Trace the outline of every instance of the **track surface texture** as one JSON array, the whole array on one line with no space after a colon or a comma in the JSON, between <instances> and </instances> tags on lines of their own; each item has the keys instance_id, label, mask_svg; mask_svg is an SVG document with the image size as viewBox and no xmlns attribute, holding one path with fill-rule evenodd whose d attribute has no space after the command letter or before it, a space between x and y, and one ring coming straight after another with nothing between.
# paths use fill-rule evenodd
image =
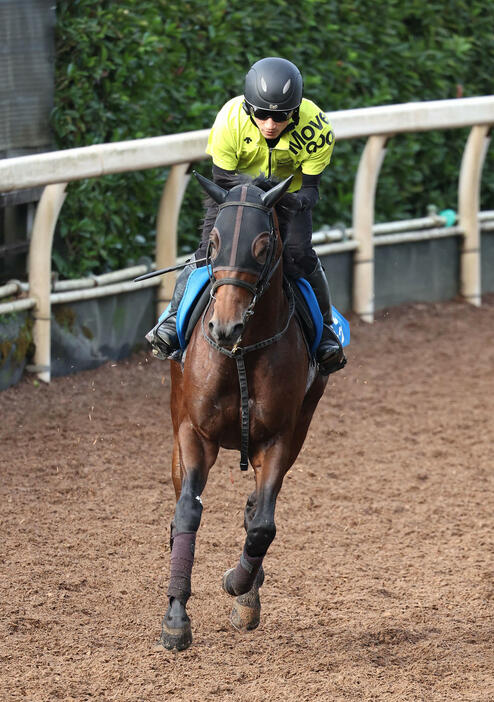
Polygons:
<instances>
[{"instance_id":1,"label":"track surface texture","mask_svg":"<svg viewBox=\"0 0 494 702\"><path fill-rule=\"evenodd\" d=\"M355 700L490 702L494 697L494 295L478 309L461 302L406 306L381 312L372 326L353 318L347 368L331 377L299 458L285 480L277 508L277 535L265 561L261 626L250 634L240 634L228 624L232 600L220 588L222 573L237 562L243 543L243 507L254 482L252 472L240 473L237 452L221 452L206 489L189 607L194 637L193 647L181 653L154 650L164 612L169 568L169 525L175 505L170 476L172 436L168 407L169 366L142 352L124 361L41 385L29 377L1 394L0 446L0 699L4 702L23 700L210 701L259 702L267 699L287 702Z\"/></svg>"}]
</instances>

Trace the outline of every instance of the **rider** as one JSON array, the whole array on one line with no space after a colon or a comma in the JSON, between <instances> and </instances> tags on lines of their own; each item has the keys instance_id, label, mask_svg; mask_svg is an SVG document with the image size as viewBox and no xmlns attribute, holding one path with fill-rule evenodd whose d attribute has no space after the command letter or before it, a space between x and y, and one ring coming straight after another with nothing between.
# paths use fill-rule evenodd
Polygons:
<instances>
[{"instance_id":1,"label":"rider","mask_svg":"<svg viewBox=\"0 0 494 702\"><path fill-rule=\"evenodd\" d=\"M324 112L313 102L303 97L303 80L298 68L291 62L282 58L268 57L255 62L245 77L244 95L235 97L226 103L218 113L210 134L206 151L213 157L212 173L214 182L226 188L234 174L245 174L255 177L260 175L281 180L294 175L289 191L282 201L292 212L286 240L284 262L285 272L292 277L305 277L314 290L323 318L323 335L315 356L322 374L327 375L343 367L346 361L340 341L331 327L332 319L330 291L324 270L312 246L312 210L319 198L318 186L322 173L330 161L334 143L334 134ZM196 264L192 264L186 267L178 277L172 299L166 315L146 336L153 346L153 353L160 358L167 358L180 348L175 325L178 306L183 295L188 277ZM213 221L209 211L205 219L201 243L195 257L204 258Z\"/></svg>"}]
</instances>

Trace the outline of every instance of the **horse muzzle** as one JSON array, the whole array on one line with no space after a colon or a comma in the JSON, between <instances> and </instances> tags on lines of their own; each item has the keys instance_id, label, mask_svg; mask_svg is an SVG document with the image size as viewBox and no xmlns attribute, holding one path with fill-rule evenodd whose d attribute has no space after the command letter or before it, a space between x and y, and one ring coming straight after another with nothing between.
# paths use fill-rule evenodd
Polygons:
<instances>
[{"instance_id":1,"label":"horse muzzle","mask_svg":"<svg viewBox=\"0 0 494 702\"><path fill-rule=\"evenodd\" d=\"M244 324L241 322L229 321L221 322L213 317L208 324L209 333L212 339L221 347L232 347L240 338L244 329Z\"/></svg>"}]
</instances>

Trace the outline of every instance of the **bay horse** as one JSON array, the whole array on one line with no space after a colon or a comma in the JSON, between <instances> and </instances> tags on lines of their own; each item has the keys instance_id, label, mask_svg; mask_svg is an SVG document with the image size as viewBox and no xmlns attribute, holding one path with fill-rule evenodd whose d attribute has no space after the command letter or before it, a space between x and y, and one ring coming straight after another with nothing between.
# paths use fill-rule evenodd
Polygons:
<instances>
[{"instance_id":1,"label":"bay horse","mask_svg":"<svg viewBox=\"0 0 494 702\"><path fill-rule=\"evenodd\" d=\"M222 588L235 599L230 620L235 628L244 632L259 625L260 609L259 589L264 581L263 559L276 534L275 519L276 500L285 475L294 462L303 444L315 409L324 391L328 379L318 372L308 350L294 312L293 294L283 282L283 245L274 208L289 186L291 177L266 191L250 182L236 185L228 191L209 180L196 174L206 192L219 206L209 242L208 264L212 281L209 303L193 332L182 362L171 361L171 412L174 436L172 478L176 496L176 505L171 528L171 566L168 592L169 606L163 620L159 644L167 649L184 650L192 643L191 623L185 608L190 595L196 536L203 508L201 496L220 448L241 450L241 467L245 469L249 460L255 475L255 488L247 500L244 515L245 541L243 551L236 566L223 575Z\"/></svg>"}]
</instances>

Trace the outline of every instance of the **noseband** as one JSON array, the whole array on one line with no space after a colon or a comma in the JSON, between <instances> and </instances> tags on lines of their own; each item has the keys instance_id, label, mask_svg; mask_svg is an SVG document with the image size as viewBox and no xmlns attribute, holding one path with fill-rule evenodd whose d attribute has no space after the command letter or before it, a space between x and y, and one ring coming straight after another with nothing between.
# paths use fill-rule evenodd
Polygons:
<instances>
[{"instance_id":1,"label":"noseband","mask_svg":"<svg viewBox=\"0 0 494 702\"><path fill-rule=\"evenodd\" d=\"M205 332L205 319L217 289L223 285L233 285L247 289L252 294L252 300L242 316L243 330L254 312L257 302L269 286L270 282L282 259L283 251L283 245L279 256L275 259L277 234L271 209L261 204L244 201L232 201L219 204L219 211L227 207L249 207L258 209L268 214L270 227L267 256L255 285L239 279L229 277L218 280L214 277L214 273L210 255L211 242L207 250L207 264L212 284L210 294L210 299L202 317L202 333L207 342L217 351L236 361L239 380L241 405L241 429L240 468L245 471L248 467L249 417L248 388L244 357L247 353L264 348L278 341L287 331L295 310L295 300L291 287L287 286L289 309L287 320L283 328L273 336L269 338L248 346L240 346L242 335L241 333L231 350L221 347Z\"/></svg>"}]
</instances>

